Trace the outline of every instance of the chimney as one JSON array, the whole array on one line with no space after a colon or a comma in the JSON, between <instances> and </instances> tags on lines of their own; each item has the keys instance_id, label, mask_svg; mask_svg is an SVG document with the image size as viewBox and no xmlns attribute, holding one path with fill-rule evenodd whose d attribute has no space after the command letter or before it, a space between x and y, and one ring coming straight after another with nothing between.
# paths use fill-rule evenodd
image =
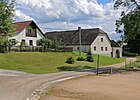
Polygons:
<instances>
[{"instance_id":1,"label":"chimney","mask_svg":"<svg viewBox=\"0 0 140 100\"><path fill-rule=\"evenodd\" d=\"M78 27L78 31L81 31L81 27Z\"/></svg>"}]
</instances>

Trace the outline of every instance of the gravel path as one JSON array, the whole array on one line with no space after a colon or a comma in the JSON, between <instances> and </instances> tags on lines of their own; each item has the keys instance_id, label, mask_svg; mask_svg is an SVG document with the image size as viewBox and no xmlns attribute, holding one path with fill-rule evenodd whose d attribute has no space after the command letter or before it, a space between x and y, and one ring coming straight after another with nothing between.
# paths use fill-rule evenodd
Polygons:
<instances>
[{"instance_id":1,"label":"gravel path","mask_svg":"<svg viewBox=\"0 0 140 100\"><path fill-rule=\"evenodd\" d=\"M22 72L17 71L5 70L0 70L0 100L27 100L25 99L30 100L26 98L31 97L31 94L37 89L47 83L49 83L53 81L63 79L65 78L78 77L82 75L92 74L90 73L92 72L65 72L49 74L44 74L40 75L30 74ZM114 66L118 66L116 67L123 65L121 64L117 65ZM35 100L34 98L33 100ZM128 59L127 60L128 62Z\"/></svg>"},{"instance_id":2,"label":"gravel path","mask_svg":"<svg viewBox=\"0 0 140 100\"><path fill-rule=\"evenodd\" d=\"M108 65L110 66L103 66L106 67L111 67L118 68L124 66L126 65L124 64L128 64L136 61L138 59L130 57L125 59L127 60L126 61L118 64Z\"/></svg>"},{"instance_id":3,"label":"gravel path","mask_svg":"<svg viewBox=\"0 0 140 100\"><path fill-rule=\"evenodd\" d=\"M0 76L15 76L28 75L32 75L34 74L30 74L25 72L16 71L12 70L8 70L0 69Z\"/></svg>"},{"instance_id":4,"label":"gravel path","mask_svg":"<svg viewBox=\"0 0 140 100\"><path fill-rule=\"evenodd\" d=\"M140 72L123 72L111 75L96 76L92 76L90 75L74 79L65 81L52 87L48 94L47 95L43 94L39 100L140 100Z\"/></svg>"},{"instance_id":5,"label":"gravel path","mask_svg":"<svg viewBox=\"0 0 140 100\"><path fill-rule=\"evenodd\" d=\"M47 83L51 82L55 80L71 77L75 77L87 74L88 73L82 72L64 72L52 74L36 75L29 74L25 73L23 73L12 71L11 72L9 71L4 71L4 74L3 72L2 70L2 72L3 74L0 77L0 100L27 100L25 99L30 100L26 98L30 97L33 92L38 88L44 84ZM6 75L5 73L6 72Z\"/></svg>"}]
</instances>

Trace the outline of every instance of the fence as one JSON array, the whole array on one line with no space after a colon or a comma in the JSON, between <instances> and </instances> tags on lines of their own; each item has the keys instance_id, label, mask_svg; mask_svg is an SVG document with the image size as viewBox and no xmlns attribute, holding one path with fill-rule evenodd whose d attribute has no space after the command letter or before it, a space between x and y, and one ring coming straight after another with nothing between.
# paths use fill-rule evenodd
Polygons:
<instances>
[{"instance_id":1,"label":"fence","mask_svg":"<svg viewBox=\"0 0 140 100\"><path fill-rule=\"evenodd\" d=\"M10 51L21 52L72 52L73 50L73 48L69 47L64 47L52 48L48 48L41 46L14 46L10 48Z\"/></svg>"},{"instance_id":2,"label":"fence","mask_svg":"<svg viewBox=\"0 0 140 100\"><path fill-rule=\"evenodd\" d=\"M107 73L112 74L112 72L113 68L111 67L106 67L102 68L97 68L96 71L97 76L99 74L103 74Z\"/></svg>"}]
</instances>

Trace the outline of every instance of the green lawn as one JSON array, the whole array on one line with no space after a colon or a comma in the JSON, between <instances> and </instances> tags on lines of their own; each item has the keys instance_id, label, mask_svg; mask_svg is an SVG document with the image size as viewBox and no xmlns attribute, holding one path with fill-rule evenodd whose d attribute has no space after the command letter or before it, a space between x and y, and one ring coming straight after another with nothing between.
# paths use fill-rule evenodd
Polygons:
<instances>
[{"instance_id":1,"label":"green lawn","mask_svg":"<svg viewBox=\"0 0 140 100\"><path fill-rule=\"evenodd\" d=\"M16 70L31 73L38 74L51 73L58 72L57 66L71 65L70 64L66 64L65 61L67 57L72 56L75 60L78 56L78 53L59 52L44 52L46 53L38 52L27 52L23 53L19 52L13 52L5 54L0 54L0 69ZM100 56L100 65L103 66L122 62L126 59L122 58L114 58L102 56ZM93 55L95 61L94 63L83 61L76 61L72 66L82 65L83 66L96 66L97 59L97 55ZM86 54L84 53L82 53L82 56L86 57Z\"/></svg>"}]
</instances>

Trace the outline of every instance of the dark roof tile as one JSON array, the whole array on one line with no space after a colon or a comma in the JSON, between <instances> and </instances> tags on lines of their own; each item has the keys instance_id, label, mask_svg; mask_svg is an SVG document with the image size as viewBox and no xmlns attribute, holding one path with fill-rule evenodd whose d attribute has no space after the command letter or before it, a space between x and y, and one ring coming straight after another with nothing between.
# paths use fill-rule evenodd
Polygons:
<instances>
[{"instance_id":1,"label":"dark roof tile","mask_svg":"<svg viewBox=\"0 0 140 100\"><path fill-rule=\"evenodd\" d=\"M67 45L75 45L79 44L79 35L78 30L72 30L70 31L62 31L48 32L45 34L45 38L46 37L52 40L56 39L57 40L62 42ZM99 34L108 34L102 30L98 28L94 28L92 29L81 29L81 39L82 43L80 44L85 45L91 45L91 44L96 38Z\"/></svg>"},{"instance_id":2,"label":"dark roof tile","mask_svg":"<svg viewBox=\"0 0 140 100\"><path fill-rule=\"evenodd\" d=\"M111 47L121 47L113 40L111 40Z\"/></svg>"}]
</instances>

